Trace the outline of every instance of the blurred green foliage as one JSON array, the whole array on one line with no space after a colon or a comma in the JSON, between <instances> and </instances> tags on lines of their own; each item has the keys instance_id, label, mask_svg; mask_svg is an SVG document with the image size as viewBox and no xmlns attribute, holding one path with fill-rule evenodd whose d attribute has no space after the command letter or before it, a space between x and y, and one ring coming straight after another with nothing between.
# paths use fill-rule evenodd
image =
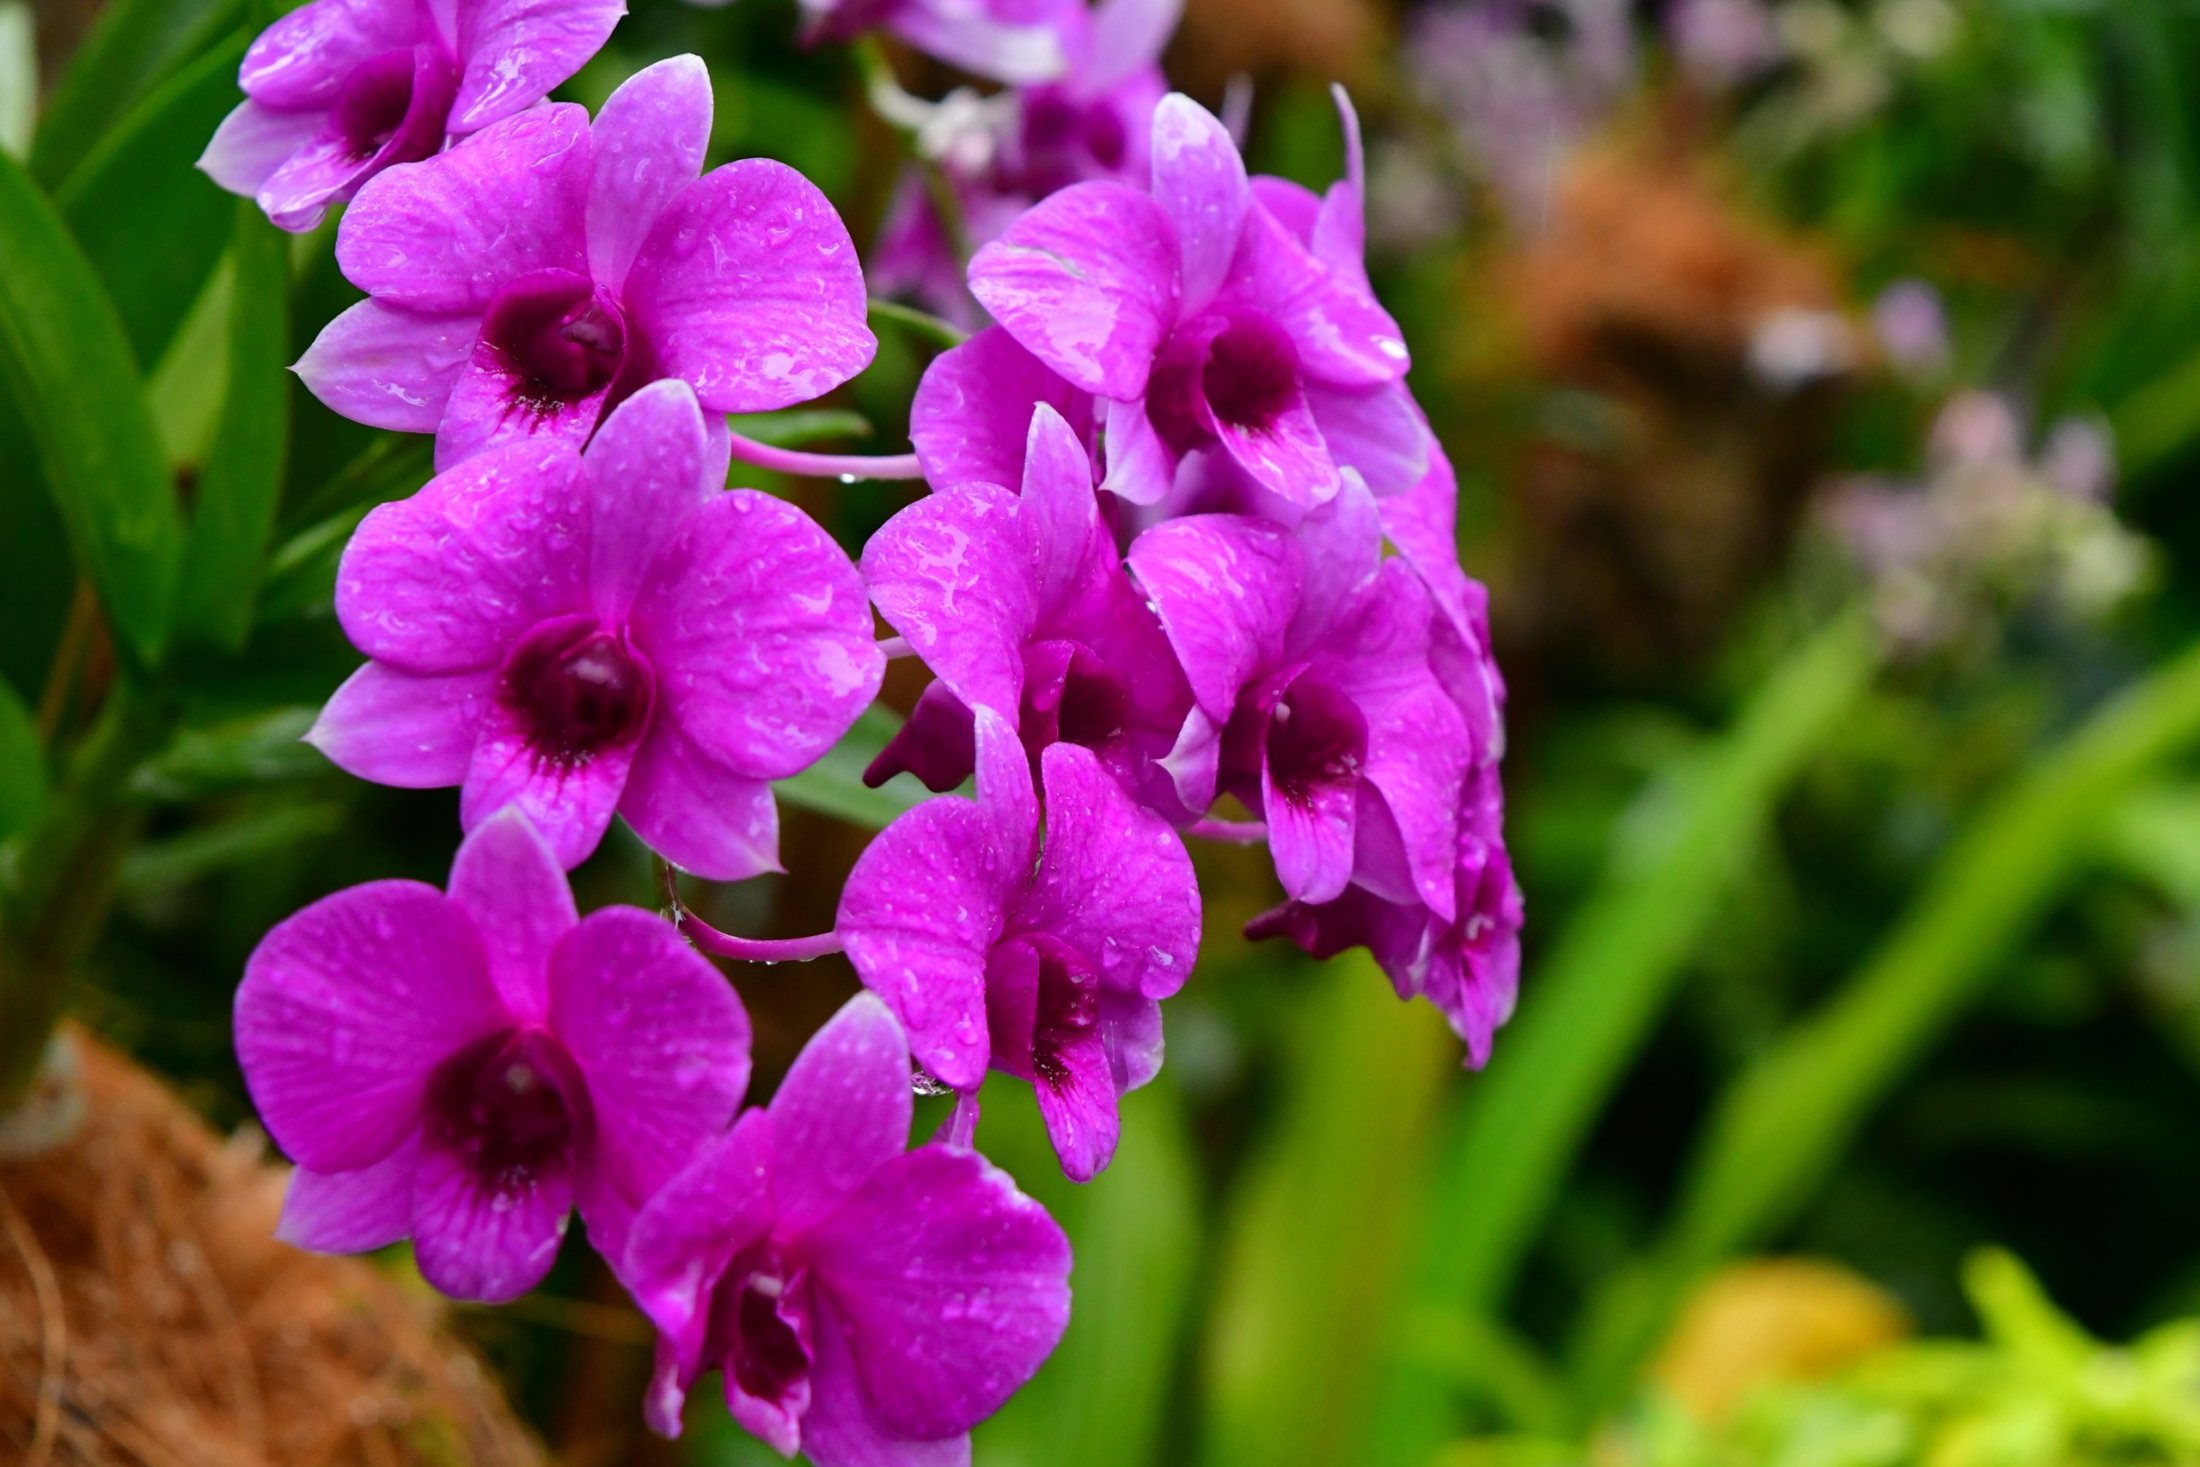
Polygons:
<instances>
[{"instance_id":1,"label":"blurred green foliage","mask_svg":"<svg viewBox=\"0 0 2200 1467\"><path fill-rule=\"evenodd\" d=\"M2133 1467L2200 1460L2200 1321L2180 1321L2154 1329L2127 1346L2105 1346L2056 1309L2023 1266L2007 1254L1988 1251L1973 1258L1966 1270L1966 1291L1985 1331L1982 1341L1926 1340L1903 1344L1873 1355L1830 1382L1762 1387L1709 1427L1667 1402L1654 1402L1623 1428L1610 1460L1628 1467ZM1461 1452L1449 1459L1449 1467L1504 1461L1493 1445L1490 1454Z\"/></svg>"},{"instance_id":2,"label":"blurred green foliage","mask_svg":"<svg viewBox=\"0 0 2200 1467\"><path fill-rule=\"evenodd\" d=\"M1212 921L1199 977L1172 1007L1169 1071L1128 1105L1119 1161L1083 1189L1055 1174L1026 1096L989 1094L980 1142L1065 1221L1078 1246L1076 1321L1055 1360L977 1440L985 1465L1619 1463L1632 1467L2055 1467L2200 1460L2200 1269L2200 782L2200 331L2200 11L2168 0L1792 0L1774 7L1783 57L1742 85L1694 93L1654 37L1669 6L1637 6L1638 65L1582 146L1678 152L1717 180L1722 208L1779 230L1833 279L1831 309L1860 329L1874 295L1898 277L1932 281L1949 309L1948 359L1907 376L1863 351L1826 414L1814 473L1933 478L1932 425L1956 388L1993 388L2029 423L2075 413L2113 428L2121 520L2154 547L2161 573L2110 616L2089 621L2022 594L1980 610L1994 635L1960 651L1908 646L1877 615L1876 586L1815 516L1785 533L1706 657L1673 646L1651 677L1613 677L1587 641L1520 654L1506 785L1531 927L1520 1012L1480 1076L1357 955L1319 968L1231 930L1271 896L1257 859L1202 855ZM345 781L296 740L353 663L330 606L337 554L361 515L427 480L428 447L333 419L281 370L354 294L333 268L330 230L289 242L188 166L234 94L234 64L262 9L232 0L115 0L44 91L27 155L0 161L0 939L225 1123L246 1115L227 1047L228 1000L245 953L273 920L334 887L385 876L439 877L456 831L451 801ZM1416 388L1464 471L1463 552L1496 579L1499 638L1527 596L1580 583L1578 562L1515 558L1549 464L1586 462L1631 487L1669 399L1553 371L1504 315L1542 244L1468 175L1415 242L1378 258L1377 281L1416 347ZM608 51L567 90L593 104L640 64L689 48L711 61L719 104L711 157L775 156L816 178L868 240L907 146L865 113L849 56L793 46L793 7L756 0L719 11L639 0ZM1830 1381L1769 1387L1715 1426L1644 1390L1642 1365L1710 1270L1764 1250L1836 1256L1897 1292L1936 1336L1968 1328L1960 1275L1987 1337L1903 1345ZM637 1440L641 1346L523 1310L468 1319L553 1444L620 1442L621 1461L766 1461L707 1401L678 1449ZM893 726L881 712L816 769L785 783L795 875L705 897L759 930L813 916L840 860L912 797L857 778ZM753 437L897 449L935 333L888 307L878 365L817 410L742 423ZM1256 165L1324 185L1341 164L1323 77L1262 77L1248 146ZM765 1035L764 1080L849 978L824 966L805 976L738 976ZM1437 124L1407 83L1408 45L1356 80L1380 178ZM902 501L894 488L774 482L855 545ZM578 877L584 903L655 900L639 853L613 844ZM2007 1241L2110 1349L2058 1313L2008 1257L1962 1261L1985 1238ZM601 1301L607 1281L574 1249L552 1295ZM28 54L0 5L0 88ZM1702 439L1707 419L1675 414L1667 438ZM39 1016L0 1000L0 1036Z\"/></svg>"}]
</instances>

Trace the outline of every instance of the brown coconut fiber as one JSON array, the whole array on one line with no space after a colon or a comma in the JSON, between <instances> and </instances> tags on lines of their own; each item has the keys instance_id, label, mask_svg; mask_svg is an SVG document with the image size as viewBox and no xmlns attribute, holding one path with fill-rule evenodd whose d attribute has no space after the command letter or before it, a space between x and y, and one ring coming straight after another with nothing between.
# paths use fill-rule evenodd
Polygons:
<instances>
[{"instance_id":1,"label":"brown coconut fiber","mask_svg":"<svg viewBox=\"0 0 2200 1467\"><path fill-rule=\"evenodd\" d=\"M79 1035L88 1108L82 1127L65 1144L25 1161L0 1162L0 1462L27 1467L320 1467L324 1464L538 1467L545 1454L510 1413L477 1359L441 1327L435 1307L364 1261L308 1255L273 1240L285 1175L250 1135L226 1143L164 1085L115 1052Z\"/></svg>"}]
</instances>

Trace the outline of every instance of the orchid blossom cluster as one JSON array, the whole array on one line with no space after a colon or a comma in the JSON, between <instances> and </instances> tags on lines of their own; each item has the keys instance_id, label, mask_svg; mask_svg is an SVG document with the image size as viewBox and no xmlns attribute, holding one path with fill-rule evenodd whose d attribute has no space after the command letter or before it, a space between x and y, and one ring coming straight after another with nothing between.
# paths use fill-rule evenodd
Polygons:
<instances>
[{"instance_id":1,"label":"orchid blossom cluster","mask_svg":"<svg viewBox=\"0 0 2200 1467\"><path fill-rule=\"evenodd\" d=\"M1075 102L1097 168L1034 169L1022 205L968 264L967 288L995 322L933 362L912 409L913 463L930 487L853 558L800 509L727 480L735 456L798 470L857 462L778 453L729 432L725 416L811 402L863 370L875 350L857 253L830 202L790 168L756 159L704 171L711 79L693 56L647 67L589 114L541 99L600 43L617 9L587 0L311 0L260 38L207 168L291 228L347 197L335 257L366 299L328 324L296 369L324 404L367 425L435 436L437 478L365 517L341 560L335 611L366 664L332 696L308 738L345 771L394 787L458 787L463 838L447 889L391 880L336 893L277 926L250 960L236 1007L239 1059L270 1133L297 1164L281 1228L301 1247L354 1252L410 1237L426 1280L457 1298L509 1300L543 1280L572 1214L662 1335L648 1420L673 1434L689 1387L717 1369L736 1419L775 1448L834 1467L966 1462L968 1432L1035 1372L1067 1325L1069 1244L1053 1220L974 1150L977 1092L991 1070L1029 1083L1066 1175L1091 1180L1117 1149L1120 1099L1163 1063L1163 1005L1193 975L1202 907L1186 837L1267 842L1284 900L1247 929L1325 955L1364 945L1403 995L1434 1002L1480 1064L1513 1002L1521 909L1502 840L1501 701L1480 589L1456 562L1453 475L1405 384L1408 349L1367 283L1358 125L1340 92L1351 170L1324 195L1248 173L1224 124L1160 83L1152 62L1174 13L1142 2L810 5L815 35L880 26L978 72L1031 85L1012 97L1027 119ZM619 819L670 868L725 882L780 869L775 783L815 764L876 699L889 654L918 657L934 679L866 778L912 777L936 793L882 830L853 868L831 934L766 942L626 906L579 915L566 879ZM866 990L812 1040L767 1105L744 1109L751 1032L741 1000L698 949L742 960L846 954ZM1059 69L1097 45L1138 59L1089 97ZM960 1097L940 1135L909 1150L913 1086Z\"/></svg>"}]
</instances>

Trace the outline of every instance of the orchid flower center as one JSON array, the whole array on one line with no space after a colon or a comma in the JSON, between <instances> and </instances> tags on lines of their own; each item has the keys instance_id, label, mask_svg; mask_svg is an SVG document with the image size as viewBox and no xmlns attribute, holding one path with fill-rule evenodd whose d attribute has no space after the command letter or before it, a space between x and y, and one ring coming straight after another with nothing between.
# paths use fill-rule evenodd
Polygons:
<instances>
[{"instance_id":1,"label":"orchid flower center","mask_svg":"<svg viewBox=\"0 0 2200 1467\"><path fill-rule=\"evenodd\" d=\"M745 1395L760 1401L779 1403L807 1377L813 1361L795 1321L799 1316L797 1302L787 1297L793 1286L787 1271L767 1248L746 1253L731 1266L712 1296L706 1348Z\"/></svg>"},{"instance_id":2,"label":"orchid flower center","mask_svg":"<svg viewBox=\"0 0 2200 1467\"><path fill-rule=\"evenodd\" d=\"M1019 725L1033 754L1054 742L1074 743L1100 753L1120 739L1131 719L1131 698L1123 680L1110 666L1081 644L1069 644L1066 659L1055 664L1059 670L1031 665L1037 659L1027 652L1027 671ZM1064 643L1047 644L1057 657Z\"/></svg>"},{"instance_id":3,"label":"orchid flower center","mask_svg":"<svg viewBox=\"0 0 2200 1467\"><path fill-rule=\"evenodd\" d=\"M1121 115L1105 101L1095 101L1086 110L1083 121L1083 140L1095 163L1111 171L1121 168L1128 153L1129 137Z\"/></svg>"},{"instance_id":4,"label":"orchid flower center","mask_svg":"<svg viewBox=\"0 0 2200 1467\"><path fill-rule=\"evenodd\" d=\"M1057 150L1073 143L1081 129L1082 113L1077 101L1058 87L1041 86L1027 89L1021 100L1019 118L1024 148L1033 153Z\"/></svg>"},{"instance_id":5,"label":"orchid flower center","mask_svg":"<svg viewBox=\"0 0 2200 1467\"><path fill-rule=\"evenodd\" d=\"M379 158L386 163L417 161L431 156L442 143L449 106L456 90L451 65L435 46L390 50L359 64L345 81L328 121L347 158L357 163Z\"/></svg>"},{"instance_id":6,"label":"orchid flower center","mask_svg":"<svg viewBox=\"0 0 2200 1467\"><path fill-rule=\"evenodd\" d=\"M482 1037L453 1054L435 1069L427 1086L425 1120L429 1143L461 1158L486 1191L505 1192L524 1186L543 1173L559 1169L570 1154L577 1128L559 1073L564 1057L553 1041L539 1035L506 1031Z\"/></svg>"},{"instance_id":7,"label":"orchid flower center","mask_svg":"<svg viewBox=\"0 0 2200 1467\"><path fill-rule=\"evenodd\" d=\"M1098 1021L1098 978L1089 965L1067 945L1056 940L1026 938L1038 957L1037 1002L1032 1034L1032 1071L1035 1079L1058 1090L1067 1086L1073 1076L1064 1052L1091 1032Z\"/></svg>"},{"instance_id":8,"label":"orchid flower center","mask_svg":"<svg viewBox=\"0 0 2200 1467\"><path fill-rule=\"evenodd\" d=\"M498 687L500 702L519 718L529 745L538 755L568 765L583 763L602 751L631 744L645 731L653 701L654 679L646 664L617 636L603 630L592 618L573 616L542 624L524 638L508 657Z\"/></svg>"},{"instance_id":9,"label":"orchid flower center","mask_svg":"<svg viewBox=\"0 0 2200 1467\"><path fill-rule=\"evenodd\" d=\"M1265 752L1268 778L1285 798L1297 804L1309 801L1318 790L1352 783L1365 759L1368 733L1365 718L1348 696L1320 677L1303 675L1296 679L1271 711L1266 733Z\"/></svg>"},{"instance_id":10,"label":"orchid flower center","mask_svg":"<svg viewBox=\"0 0 2200 1467\"><path fill-rule=\"evenodd\" d=\"M562 270L544 270L525 275L505 288L488 310L481 338L496 354L512 380L510 392L514 404L544 415L586 400L607 389L625 360L626 330L618 307L585 276Z\"/></svg>"},{"instance_id":11,"label":"orchid flower center","mask_svg":"<svg viewBox=\"0 0 2200 1467\"><path fill-rule=\"evenodd\" d=\"M1214 419L1221 424L1252 432L1264 431L1292 405L1298 393L1299 365L1296 350L1287 334L1264 316L1236 316L1209 343L1201 373L1201 388Z\"/></svg>"}]
</instances>

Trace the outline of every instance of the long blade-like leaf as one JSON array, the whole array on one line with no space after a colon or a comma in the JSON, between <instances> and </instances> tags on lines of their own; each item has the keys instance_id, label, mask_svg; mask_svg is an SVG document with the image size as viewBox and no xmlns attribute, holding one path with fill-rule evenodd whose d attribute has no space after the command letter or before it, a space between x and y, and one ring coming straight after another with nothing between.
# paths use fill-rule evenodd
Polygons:
<instances>
[{"instance_id":1,"label":"long blade-like leaf","mask_svg":"<svg viewBox=\"0 0 2200 1467\"><path fill-rule=\"evenodd\" d=\"M1466 1083L1457 1042L1431 1005L1402 1003L1365 953L1354 951L1318 969L1314 990L1299 992L1293 1050L1280 1072L1289 1088L1219 1230L1222 1246L1206 1351L1209 1407L1199 1460L1214 1467L1286 1462L1306 1467L1356 1467L1366 1461L1365 1442L1401 1314L1397 1304L1434 1147L1437 1101L1447 1088ZM1245 973L1239 981L1283 983L1283 976Z\"/></svg>"},{"instance_id":2,"label":"long blade-like leaf","mask_svg":"<svg viewBox=\"0 0 2200 1467\"><path fill-rule=\"evenodd\" d=\"M0 332L0 371L23 409L77 557L96 588L119 643L140 662L156 660L165 644L182 543L181 518L124 333L91 268L54 209L21 166L0 154Z\"/></svg>"},{"instance_id":3,"label":"long blade-like leaf","mask_svg":"<svg viewBox=\"0 0 2200 1467\"><path fill-rule=\"evenodd\" d=\"M247 201L235 205L236 218L227 387L213 445L202 468L187 546L178 606L178 625L220 647L236 651L248 636L283 474L289 427L289 379L283 369L289 348L287 240Z\"/></svg>"},{"instance_id":4,"label":"long blade-like leaf","mask_svg":"<svg viewBox=\"0 0 2200 1467\"><path fill-rule=\"evenodd\" d=\"M104 11L49 95L31 152L32 174L49 189L58 188L140 98L214 37L238 25L247 10L246 0L114 0Z\"/></svg>"},{"instance_id":5,"label":"long blade-like leaf","mask_svg":"<svg viewBox=\"0 0 2200 1467\"><path fill-rule=\"evenodd\" d=\"M193 166L208 138L238 97L234 73L246 43L241 33L195 60L153 91L116 126L54 196L65 221L104 283L142 368L150 372L183 322L230 243L233 200Z\"/></svg>"},{"instance_id":6,"label":"long blade-like leaf","mask_svg":"<svg viewBox=\"0 0 2200 1467\"><path fill-rule=\"evenodd\" d=\"M986 1108L979 1144L1063 1224L1075 1248L1075 1303L1068 1333L1036 1378L976 1434L976 1459L993 1467L1143 1467L1160 1459L1168 1397L1179 1374L1181 1336L1199 1251L1196 1171L1181 1098L1167 1071L1153 1085L1123 1098L1121 1143L1107 1171L1090 1186L1071 1184L1062 1177L1027 1087L1016 1082Z\"/></svg>"},{"instance_id":7,"label":"long blade-like leaf","mask_svg":"<svg viewBox=\"0 0 2200 1467\"><path fill-rule=\"evenodd\" d=\"M1623 824L1627 838L1594 893L1577 909L1551 952L1526 975L1519 1019L1500 1037L1491 1066L1466 1094L1456 1138L1444 1160L1411 1295L1422 1307L1474 1316L1495 1310L1596 1117L1645 1042L1720 912L1720 900L1762 834L1776 800L1865 689L1879 660L1879 641L1861 615L1835 622L1785 662L1747 704L1731 732L1702 749L1681 783L1653 792L1655 806ZM1388 1463L1422 1463L1442 1439L1451 1387L1408 1358L1390 1376L1370 1460Z\"/></svg>"},{"instance_id":8,"label":"long blade-like leaf","mask_svg":"<svg viewBox=\"0 0 2200 1467\"><path fill-rule=\"evenodd\" d=\"M2093 858L2129 791L2200 738L2200 645L2195 645L2116 699L1979 814L1935 868L1909 912L1859 974L1814 1018L1791 1031L1732 1084L1714 1115L1674 1220L1649 1262L1602 1299L1584 1333L1577 1393L1585 1415L1607 1408L1622 1394L1689 1287L1723 1256L1766 1238L1801 1209L1887 1093L1971 1001L2071 877Z\"/></svg>"}]
</instances>

